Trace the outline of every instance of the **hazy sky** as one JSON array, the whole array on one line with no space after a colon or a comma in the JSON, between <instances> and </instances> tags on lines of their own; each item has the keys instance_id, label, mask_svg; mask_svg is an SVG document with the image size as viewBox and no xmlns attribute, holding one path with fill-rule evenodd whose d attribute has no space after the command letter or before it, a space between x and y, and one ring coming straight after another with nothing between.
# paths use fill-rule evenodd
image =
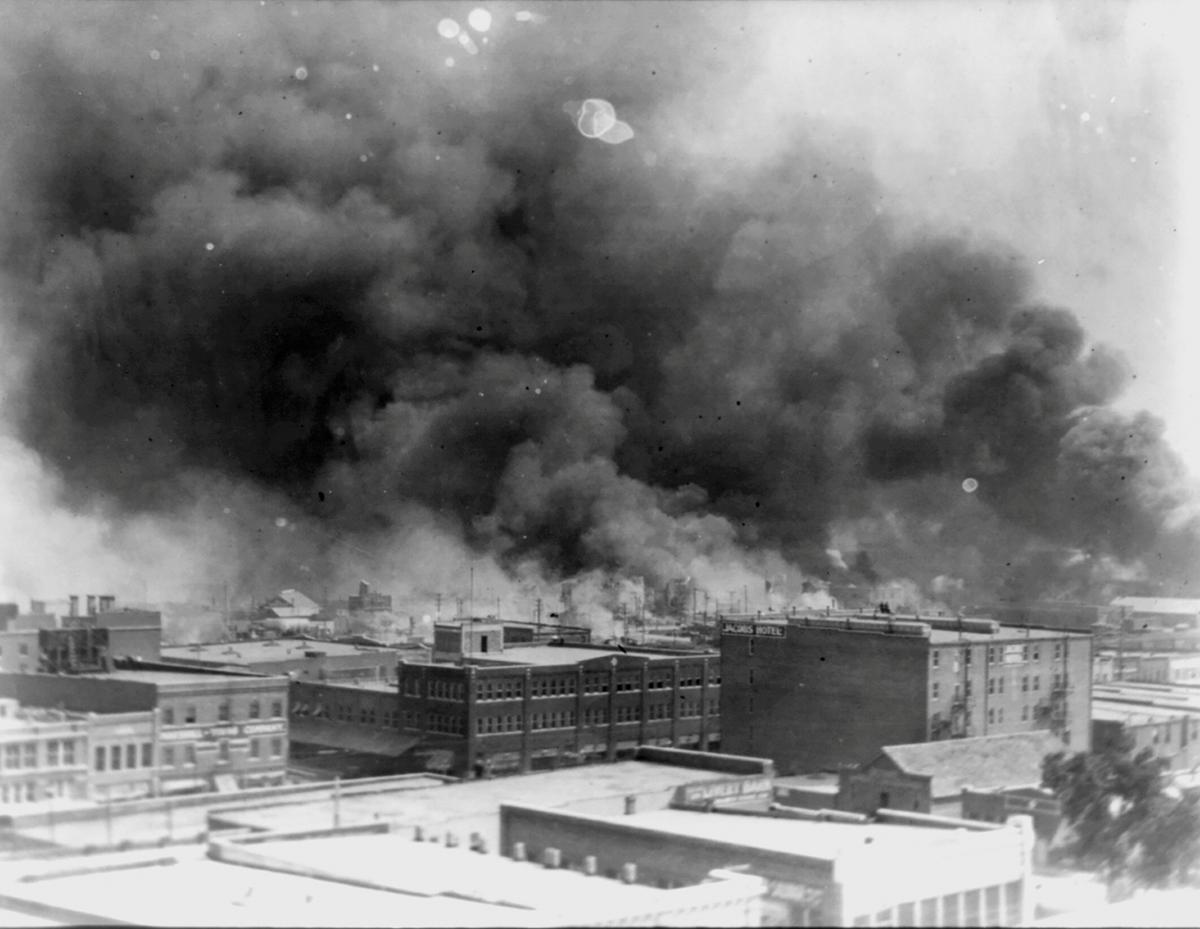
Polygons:
<instances>
[{"instance_id":1,"label":"hazy sky","mask_svg":"<svg viewBox=\"0 0 1200 929\"><path fill-rule=\"evenodd\" d=\"M872 168L904 210L933 224L995 233L1038 262L1036 288L1045 299L1073 308L1093 336L1125 351L1137 377L1118 405L1148 409L1168 420L1169 437L1196 473L1200 471L1200 379L1193 359L1200 342L1193 277L1180 242L1195 224L1195 194L1182 165L1195 163L1196 72L1191 5L1132 1L1104 3L765 3L776 39L758 97L764 107L802 107L861 131Z\"/></svg>"}]
</instances>

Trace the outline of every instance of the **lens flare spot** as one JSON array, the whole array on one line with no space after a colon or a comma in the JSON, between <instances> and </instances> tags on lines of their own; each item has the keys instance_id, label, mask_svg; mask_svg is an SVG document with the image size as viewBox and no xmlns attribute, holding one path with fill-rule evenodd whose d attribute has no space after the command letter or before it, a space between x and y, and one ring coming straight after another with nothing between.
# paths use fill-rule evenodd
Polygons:
<instances>
[{"instance_id":1,"label":"lens flare spot","mask_svg":"<svg viewBox=\"0 0 1200 929\"><path fill-rule=\"evenodd\" d=\"M205 246L206 251L211 251L215 249L215 243L211 242L207 242Z\"/></svg>"},{"instance_id":2,"label":"lens flare spot","mask_svg":"<svg viewBox=\"0 0 1200 929\"><path fill-rule=\"evenodd\" d=\"M287 518L280 516L275 519L275 525L279 528L285 528L290 524Z\"/></svg>"},{"instance_id":3,"label":"lens flare spot","mask_svg":"<svg viewBox=\"0 0 1200 929\"><path fill-rule=\"evenodd\" d=\"M345 119L347 120L351 120L353 118L353 114L351 113L346 113L345 115Z\"/></svg>"},{"instance_id":4,"label":"lens flare spot","mask_svg":"<svg viewBox=\"0 0 1200 929\"><path fill-rule=\"evenodd\" d=\"M962 483L962 489L968 493L973 493L978 489L979 485L978 481L973 478L967 478Z\"/></svg>"},{"instance_id":5,"label":"lens flare spot","mask_svg":"<svg viewBox=\"0 0 1200 929\"><path fill-rule=\"evenodd\" d=\"M1082 123L1086 123L1090 121L1091 118L1090 113L1086 112L1081 113L1079 118Z\"/></svg>"},{"instance_id":6,"label":"lens flare spot","mask_svg":"<svg viewBox=\"0 0 1200 929\"><path fill-rule=\"evenodd\" d=\"M474 8L468 16L468 23L471 28L477 32L482 33L489 31L492 22L492 16L489 11L483 8Z\"/></svg>"},{"instance_id":7,"label":"lens flare spot","mask_svg":"<svg viewBox=\"0 0 1200 929\"><path fill-rule=\"evenodd\" d=\"M474 55L478 53L479 49L470 35L464 32L458 36L458 42L469 54Z\"/></svg>"},{"instance_id":8,"label":"lens flare spot","mask_svg":"<svg viewBox=\"0 0 1200 929\"><path fill-rule=\"evenodd\" d=\"M380 70L380 66L377 64L373 64L372 67L373 72L374 72L378 73Z\"/></svg>"},{"instance_id":9,"label":"lens flare spot","mask_svg":"<svg viewBox=\"0 0 1200 929\"><path fill-rule=\"evenodd\" d=\"M303 81L307 79L308 75L308 70L303 65L294 70L294 76L296 80Z\"/></svg>"},{"instance_id":10,"label":"lens flare spot","mask_svg":"<svg viewBox=\"0 0 1200 929\"><path fill-rule=\"evenodd\" d=\"M451 68L455 66L456 62L453 57L447 57L445 60L445 67Z\"/></svg>"},{"instance_id":11,"label":"lens flare spot","mask_svg":"<svg viewBox=\"0 0 1200 929\"><path fill-rule=\"evenodd\" d=\"M613 128L617 121L614 107L606 100L595 98L588 98L580 106L576 122L580 133L589 138L597 138Z\"/></svg>"},{"instance_id":12,"label":"lens flare spot","mask_svg":"<svg viewBox=\"0 0 1200 929\"><path fill-rule=\"evenodd\" d=\"M453 39L459 35L461 28L456 20L448 18L444 18L438 23L437 28L438 34L442 37L448 39Z\"/></svg>"},{"instance_id":13,"label":"lens flare spot","mask_svg":"<svg viewBox=\"0 0 1200 929\"><path fill-rule=\"evenodd\" d=\"M156 61L160 59L161 55L158 49L154 49L149 52L149 56L151 59Z\"/></svg>"},{"instance_id":14,"label":"lens flare spot","mask_svg":"<svg viewBox=\"0 0 1200 929\"><path fill-rule=\"evenodd\" d=\"M612 126L597 137L603 142L614 145L621 144L634 138L634 132L631 126L623 121L617 119Z\"/></svg>"}]
</instances>

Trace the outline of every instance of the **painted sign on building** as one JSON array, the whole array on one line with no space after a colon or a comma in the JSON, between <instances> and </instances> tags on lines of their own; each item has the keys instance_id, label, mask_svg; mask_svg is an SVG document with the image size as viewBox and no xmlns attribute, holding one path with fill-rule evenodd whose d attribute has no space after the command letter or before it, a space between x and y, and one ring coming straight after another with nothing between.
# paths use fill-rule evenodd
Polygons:
<instances>
[{"instance_id":1,"label":"painted sign on building","mask_svg":"<svg viewBox=\"0 0 1200 929\"><path fill-rule=\"evenodd\" d=\"M772 796L773 786L771 777L753 776L747 777L709 781L686 785L677 788L673 803L677 807L703 807L710 803L716 803L757 799L768 799Z\"/></svg>"},{"instance_id":2,"label":"painted sign on building","mask_svg":"<svg viewBox=\"0 0 1200 929\"><path fill-rule=\"evenodd\" d=\"M733 635L780 638L786 637L786 625L775 623L758 623L738 621L727 621L722 624L722 634Z\"/></svg>"},{"instance_id":3,"label":"painted sign on building","mask_svg":"<svg viewBox=\"0 0 1200 929\"><path fill-rule=\"evenodd\" d=\"M224 738L235 738L284 733L287 727L285 721L269 721L271 722L230 724L214 726L205 726L163 730L160 734L160 741L168 742L183 741L211 741Z\"/></svg>"}]
</instances>

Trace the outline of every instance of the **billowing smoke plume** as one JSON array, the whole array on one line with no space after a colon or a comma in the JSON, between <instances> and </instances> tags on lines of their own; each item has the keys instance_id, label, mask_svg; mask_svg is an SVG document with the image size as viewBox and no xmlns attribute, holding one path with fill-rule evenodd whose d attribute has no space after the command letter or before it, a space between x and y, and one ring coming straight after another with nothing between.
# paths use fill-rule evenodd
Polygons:
<instances>
[{"instance_id":1,"label":"billowing smoke plume","mask_svg":"<svg viewBox=\"0 0 1200 929\"><path fill-rule=\"evenodd\" d=\"M0 103L12 132L2 150L8 422L44 511L74 515L113 561L111 584L171 562L182 580L230 579L239 598L282 584L336 591L360 574L421 597L462 589L468 564L478 570L469 597L539 596L563 579L641 579L654 586L685 577L715 598L761 606L795 601L817 579L912 577L934 597L994 589L1040 558L1023 582L1029 594L1080 562L1181 568L1195 536L1183 474L1152 419L1112 411L1126 371L1114 353L1090 344L1070 311L1040 305L1030 265L1004 247L945 234L900 232L883 190L864 167L863 142L810 115L772 128L773 146L735 153L725 144L757 51L742 6L557 4L533 14L498 3L467 45L437 23L470 10L450 4L87 4L5 8L9 37ZM592 99L610 100L631 135L589 139L564 111ZM3 583L26 592L38 582L9 570Z\"/></svg>"}]
</instances>

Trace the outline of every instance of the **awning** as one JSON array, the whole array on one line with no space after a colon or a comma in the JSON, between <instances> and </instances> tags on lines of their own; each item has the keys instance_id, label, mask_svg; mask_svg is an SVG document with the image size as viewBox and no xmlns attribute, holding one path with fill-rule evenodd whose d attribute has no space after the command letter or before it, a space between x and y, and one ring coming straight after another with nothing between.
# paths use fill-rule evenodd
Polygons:
<instances>
[{"instance_id":1,"label":"awning","mask_svg":"<svg viewBox=\"0 0 1200 929\"><path fill-rule=\"evenodd\" d=\"M310 717L294 717L290 720L289 739L293 742L390 757L403 755L420 743L420 737L395 730L374 728L357 724Z\"/></svg>"}]
</instances>

